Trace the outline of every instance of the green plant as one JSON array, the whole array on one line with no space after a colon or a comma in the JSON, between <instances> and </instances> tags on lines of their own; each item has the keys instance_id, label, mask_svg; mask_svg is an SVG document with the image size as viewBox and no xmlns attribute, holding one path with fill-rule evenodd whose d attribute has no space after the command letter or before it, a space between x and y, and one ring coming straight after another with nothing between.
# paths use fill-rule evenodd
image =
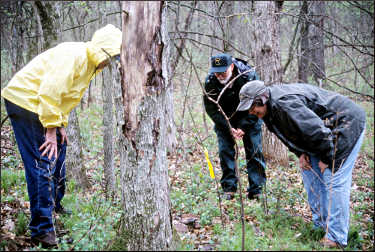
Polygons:
<instances>
[{"instance_id":1,"label":"green plant","mask_svg":"<svg viewBox=\"0 0 375 252\"><path fill-rule=\"evenodd\" d=\"M27 231L28 223L28 219L26 215L23 211L20 211L19 213L18 211L16 223L15 230L17 236L25 234Z\"/></svg>"},{"instance_id":2,"label":"green plant","mask_svg":"<svg viewBox=\"0 0 375 252\"><path fill-rule=\"evenodd\" d=\"M24 172L23 170L7 169L2 168L1 173L1 185L2 191L3 189L5 193L9 193L9 190L12 188L26 183Z\"/></svg>"}]
</instances>

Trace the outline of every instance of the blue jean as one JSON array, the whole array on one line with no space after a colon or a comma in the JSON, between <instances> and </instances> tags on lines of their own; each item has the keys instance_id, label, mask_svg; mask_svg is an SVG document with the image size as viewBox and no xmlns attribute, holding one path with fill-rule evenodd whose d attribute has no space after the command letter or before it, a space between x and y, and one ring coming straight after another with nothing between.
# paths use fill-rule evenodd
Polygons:
<instances>
[{"instance_id":1,"label":"blue jean","mask_svg":"<svg viewBox=\"0 0 375 252\"><path fill-rule=\"evenodd\" d=\"M261 130L262 120L257 120L254 124L251 130L244 133L243 140L246 155L248 176L249 186L247 190L250 194L258 194L261 192L262 186L266 181L265 167L266 167L265 161L262 152L262 132ZM237 178L235 172L235 151L234 146L235 144L230 133L215 126L215 131L218 139L220 163L222 171L222 177L220 181L224 192L235 192L237 189Z\"/></svg>"},{"instance_id":2,"label":"blue jean","mask_svg":"<svg viewBox=\"0 0 375 252\"><path fill-rule=\"evenodd\" d=\"M349 227L349 213L350 193L352 178L352 171L357 157L361 147L364 135L364 131L363 131L348 157L339 169L332 175L331 169L325 169L324 173L322 174L318 165L320 160L314 156L310 156L310 161L312 166L312 170L302 170L303 183L308 196L308 200L312 214L312 219L315 227L321 227L325 230L328 230L326 237L344 246L347 246L347 238Z\"/></svg>"},{"instance_id":3,"label":"blue jean","mask_svg":"<svg viewBox=\"0 0 375 252\"><path fill-rule=\"evenodd\" d=\"M42 158L39 148L45 141L45 130L39 120L38 115L22 108L4 99L5 104L13 129L18 147L24 164L28 193L30 202L31 220L29 226L32 237L40 235L54 230L52 211L61 207L60 203L64 195L65 189L65 165L66 143L60 145L61 139L61 135L57 129L58 155L57 161L53 156L51 160L44 156Z\"/></svg>"}]
</instances>

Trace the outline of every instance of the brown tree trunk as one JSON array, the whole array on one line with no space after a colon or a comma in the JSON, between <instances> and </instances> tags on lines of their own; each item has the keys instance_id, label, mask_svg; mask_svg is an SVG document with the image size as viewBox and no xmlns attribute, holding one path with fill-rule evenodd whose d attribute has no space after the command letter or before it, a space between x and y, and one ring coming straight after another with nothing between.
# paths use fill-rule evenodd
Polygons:
<instances>
[{"instance_id":1,"label":"brown tree trunk","mask_svg":"<svg viewBox=\"0 0 375 252\"><path fill-rule=\"evenodd\" d=\"M67 173L69 178L77 178L77 186L81 186L84 190L90 188L90 184L88 178L86 174L86 168L83 164L82 144L80 130L79 122L75 108L69 115L69 121L67 129L67 133L70 141L70 143L67 148L66 161L66 167ZM80 32L78 29L73 29L72 34L73 40L77 42L84 41L85 32L83 31ZM74 26L74 16L71 12L68 16L71 22L70 26ZM81 101L81 110L83 110L83 103L85 95ZM79 20L85 15L79 15ZM86 95L88 91L86 89L85 93Z\"/></svg>"},{"instance_id":2,"label":"brown tree trunk","mask_svg":"<svg viewBox=\"0 0 375 252\"><path fill-rule=\"evenodd\" d=\"M112 76L109 69L105 68L102 72L102 87L103 109L103 145L104 155L103 159L104 181L104 188L105 194L107 198L111 198L114 196L115 188L114 164L113 135L114 131L113 112L113 104L112 95L113 89ZM106 2L98 2L98 10L100 14L99 28L103 27L107 23L106 12Z\"/></svg>"},{"instance_id":3,"label":"brown tree trunk","mask_svg":"<svg viewBox=\"0 0 375 252\"><path fill-rule=\"evenodd\" d=\"M70 112L68 126L66 130L69 141L69 145L67 146L65 163L66 167L67 175L70 178L74 178L77 183L77 187L81 187L83 189L88 189L90 186L90 184L86 174L85 168L83 164L83 158L81 140L77 114L75 108Z\"/></svg>"},{"instance_id":4,"label":"brown tree trunk","mask_svg":"<svg viewBox=\"0 0 375 252\"><path fill-rule=\"evenodd\" d=\"M306 0L304 0L302 4L301 15L302 15L301 19L301 23L300 38L301 36L300 45L300 53L298 59L298 81L300 82L307 83L308 81L308 77L310 72L309 65L310 56L309 45L309 40L308 36L309 32L308 11L308 4Z\"/></svg>"},{"instance_id":5,"label":"brown tree trunk","mask_svg":"<svg viewBox=\"0 0 375 252\"><path fill-rule=\"evenodd\" d=\"M123 35L121 58L122 69L126 70L122 77L122 89L124 93L124 124L120 143L121 181L124 216L124 226L123 233L125 240L124 247L128 250L173 250L172 239L172 228L168 181L168 168L166 156L166 128L165 117L168 80L167 62L169 49L166 41L165 2L123 2L123 23L122 27Z\"/></svg>"},{"instance_id":6,"label":"brown tree trunk","mask_svg":"<svg viewBox=\"0 0 375 252\"><path fill-rule=\"evenodd\" d=\"M281 11L281 5L275 1L256 1L254 4L254 25L255 54L256 72L260 75L260 79L264 81L266 85L282 82L282 68L280 60L280 18L278 13ZM263 127L263 153L266 158L271 158L284 165L288 165L288 160L287 149L277 137L267 130L266 127Z\"/></svg>"},{"instance_id":7,"label":"brown tree trunk","mask_svg":"<svg viewBox=\"0 0 375 252\"><path fill-rule=\"evenodd\" d=\"M237 41L236 35L237 29L236 30L237 24L237 17L235 16L230 16L234 13L235 5L238 3L235 1L224 1L221 14L222 16L226 16L226 18L222 20L223 22L223 26L224 30L223 35L224 40L223 43L223 48L224 52L229 54L233 56L234 51L232 46L229 44L235 44Z\"/></svg>"},{"instance_id":8,"label":"brown tree trunk","mask_svg":"<svg viewBox=\"0 0 375 252\"><path fill-rule=\"evenodd\" d=\"M310 18L312 23L310 26L310 40L309 38L311 49L311 59L312 63L311 66L313 77L317 85L324 87L323 81L325 78L325 71L324 48L324 39L325 33L323 32L324 26L324 19L326 11L325 8L325 1L312 1L311 4L311 9Z\"/></svg>"}]
</instances>

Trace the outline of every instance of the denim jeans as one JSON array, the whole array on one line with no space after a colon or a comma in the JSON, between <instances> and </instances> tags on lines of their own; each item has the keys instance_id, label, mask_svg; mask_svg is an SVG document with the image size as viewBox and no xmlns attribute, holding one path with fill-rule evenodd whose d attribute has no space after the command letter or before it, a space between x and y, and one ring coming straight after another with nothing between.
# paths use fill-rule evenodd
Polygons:
<instances>
[{"instance_id":1,"label":"denim jeans","mask_svg":"<svg viewBox=\"0 0 375 252\"><path fill-rule=\"evenodd\" d=\"M265 161L262 152L262 132L261 130L262 120L257 120L251 130L245 133L243 137L243 141L246 155L248 176L249 186L247 191L251 194L258 194L261 192L262 186L266 181L265 167L266 167ZM235 172L235 151L234 146L235 144L230 132L222 130L215 126L215 131L218 139L220 163L222 171L222 177L220 181L224 192L235 192L237 189L237 178Z\"/></svg>"},{"instance_id":2,"label":"denim jeans","mask_svg":"<svg viewBox=\"0 0 375 252\"><path fill-rule=\"evenodd\" d=\"M352 150L350 154L340 168L332 175L331 169L325 169L324 173L322 174L318 165L320 160L314 156L310 156L310 161L312 166L312 170L302 170L303 183L308 196L308 200L312 214L312 219L315 227L321 227L325 230L328 230L326 237L344 246L347 246L347 238L349 227L349 213L350 193L352 177L352 171L357 157L361 147L364 135L364 130Z\"/></svg>"},{"instance_id":3,"label":"denim jeans","mask_svg":"<svg viewBox=\"0 0 375 252\"><path fill-rule=\"evenodd\" d=\"M31 220L29 226L32 237L40 235L54 230L52 215L52 211L61 207L60 203L65 191L65 165L66 143L61 146L61 135L57 129L58 155L57 161L53 156L51 160L44 156L42 158L39 148L45 141L45 130L39 120L38 115L22 108L4 99L5 104L13 129L18 147L24 164L28 193L30 202Z\"/></svg>"}]
</instances>

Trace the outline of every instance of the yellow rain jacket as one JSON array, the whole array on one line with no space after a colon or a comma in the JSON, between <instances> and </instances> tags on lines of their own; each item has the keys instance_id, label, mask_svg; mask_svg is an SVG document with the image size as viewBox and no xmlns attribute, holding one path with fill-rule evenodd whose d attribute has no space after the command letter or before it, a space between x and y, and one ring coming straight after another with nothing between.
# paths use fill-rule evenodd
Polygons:
<instances>
[{"instance_id":1,"label":"yellow rain jacket","mask_svg":"<svg viewBox=\"0 0 375 252\"><path fill-rule=\"evenodd\" d=\"M16 74L2 91L2 97L23 108L39 115L39 119L44 128L49 128L67 126L69 113L80 101L91 80L99 71L95 71L97 66L102 62L109 58L103 49L112 56L120 54L120 50L122 39L122 32L113 25L109 24L94 33L91 41L87 42L68 42L62 43L38 55Z\"/></svg>"}]
</instances>

